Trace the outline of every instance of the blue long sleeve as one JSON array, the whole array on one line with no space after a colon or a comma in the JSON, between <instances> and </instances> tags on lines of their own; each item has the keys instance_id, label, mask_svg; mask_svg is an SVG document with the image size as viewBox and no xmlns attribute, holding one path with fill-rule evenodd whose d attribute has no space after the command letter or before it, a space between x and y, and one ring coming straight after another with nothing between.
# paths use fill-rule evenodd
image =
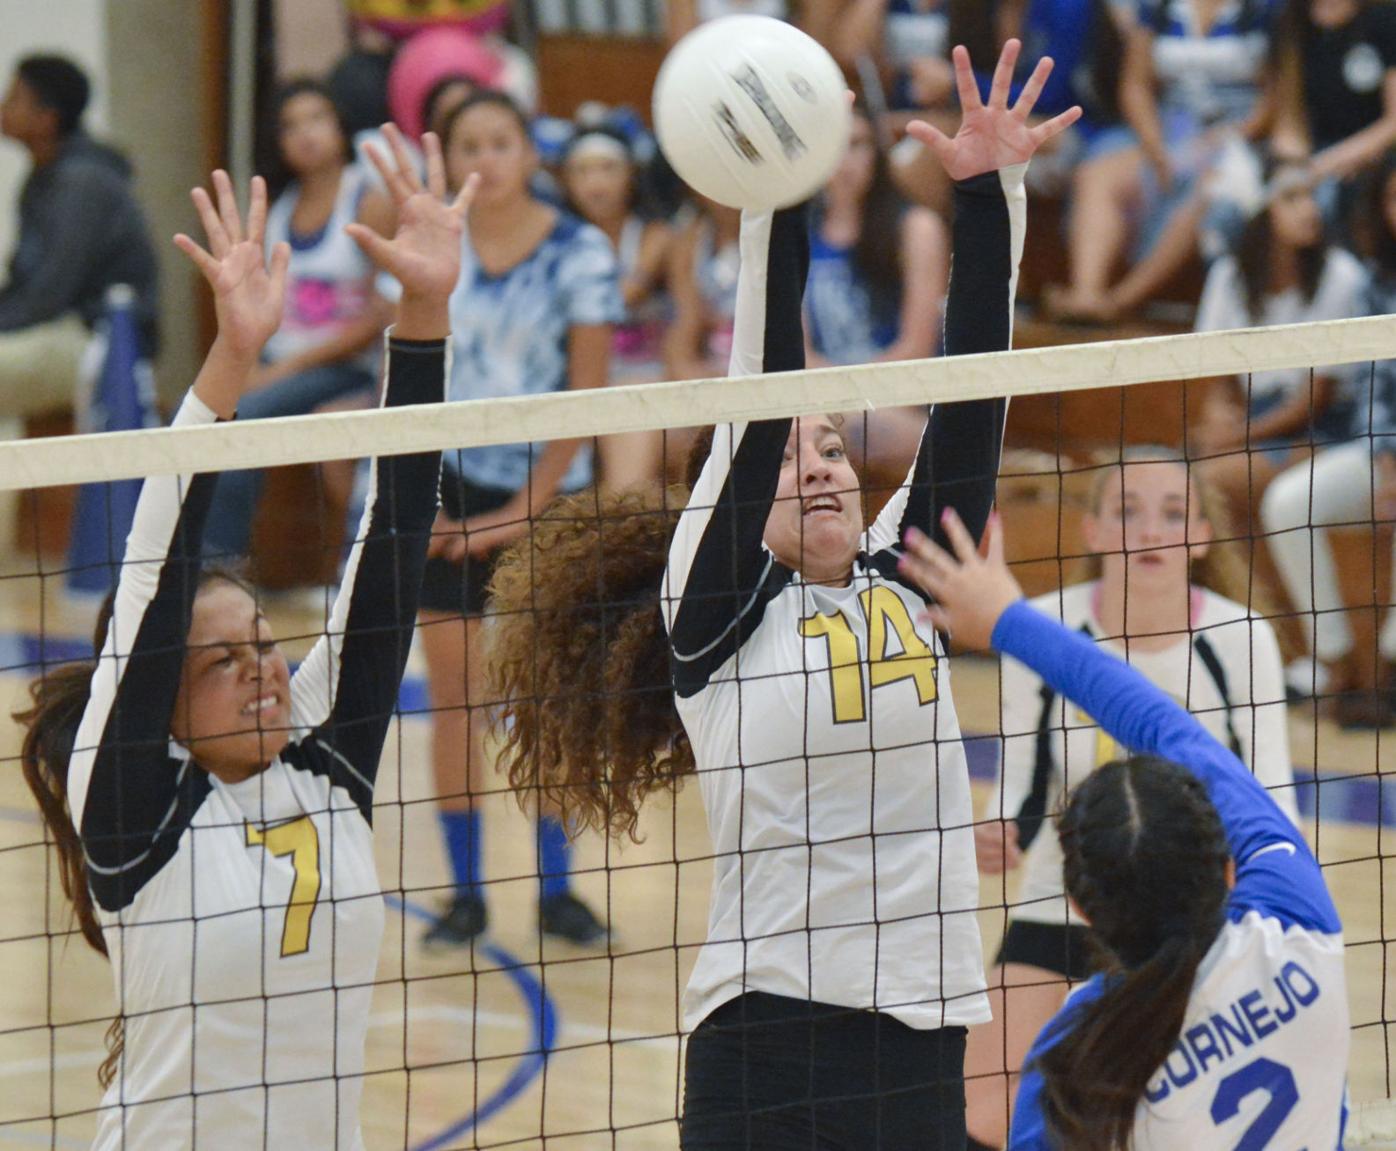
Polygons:
<instances>
[{"instance_id":1,"label":"blue long sleeve","mask_svg":"<svg viewBox=\"0 0 1396 1151\"><path fill-rule=\"evenodd\" d=\"M1232 916L1253 908L1297 925L1328 932L1339 932L1342 927L1316 860L1301 834L1234 754L1210 736L1193 717L1138 672L1101 649L1087 637L1066 628L1019 601L1002 614L991 636L994 648L1025 663L1059 693L1079 705L1124 748L1168 759L1199 776L1219 813L1239 875L1230 902Z\"/></svg>"}]
</instances>

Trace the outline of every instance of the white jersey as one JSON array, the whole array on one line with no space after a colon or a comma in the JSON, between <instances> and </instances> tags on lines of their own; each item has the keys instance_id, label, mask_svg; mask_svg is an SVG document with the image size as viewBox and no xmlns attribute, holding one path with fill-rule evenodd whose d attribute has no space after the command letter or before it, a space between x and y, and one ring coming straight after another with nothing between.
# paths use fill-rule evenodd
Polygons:
<instances>
[{"instance_id":1,"label":"white jersey","mask_svg":"<svg viewBox=\"0 0 1396 1151\"><path fill-rule=\"evenodd\" d=\"M917 619L926 601L896 573L897 545L906 526L938 524L940 508L954 504L974 533L982 530L992 506L1005 410L1003 400L935 408L911 475L865 536L848 587L810 586L765 549L762 540L791 420L718 426L711 452L674 536L663 596L679 711L692 745L714 848L714 874L708 932L685 996L685 1026L692 1029L721 1004L749 990L885 1012L919 1029L984 1022L989 1017L976 912L978 898L967 765L951 696L949 666L933 628ZM951 354L1004 348L1010 343L1012 299L1025 211L1021 167L958 185L946 342ZM808 224L802 209L744 217L733 375L782 370L802 365L801 295L809 260Z\"/></svg>"},{"instance_id":2,"label":"white jersey","mask_svg":"<svg viewBox=\"0 0 1396 1151\"><path fill-rule=\"evenodd\" d=\"M1031 605L1124 659L1189 711L1216 740L1233 749L1294 823L1298 824L1281 657L1272 627L1236 603L1204 588L1192 588L1191 630L1166 648L1148 651L1107 638L1095 612L1100 583L1094 581L1066 587L1033 600ZM1059 925L1084 923L1065 899L1062 880L1063 856L1053 825L1068 792L1096 768L1125 754L1082 708L1051 691L1036 673L1018 661L1004 660L1001 669L1003 766L983 815L1016 820L1024 852L1022 885L1011 911L1012 919Z\"/></svg>"},{"instance_id":3,"label":"white jersey","mask_svg":"<svg viewBox=\"0 0 1396 1151\"><path fill-rule=\"evenodd\" d=\"M266 227L267 252L282 241L291 248L283 323L265 346L264 357L272 364L321 345L341 334L346 327L364 315L375 291L376 270L344 228L355 221L363 198L370 187L365 170L356 164L347 164L342 172L335 204L325 227L308 236L292 232L292 217L299 198L299 185L292 183L269 208ZM371 344L353 360L371 370L377 365L378 349Z\"/></svg>"},{"instance_id":4,"label":"white jersey","mask_svg":"<svg viewBox=\"0 0 1396 1151\"><path fill-rule=\"evenodd\" d=\"M1297 829L1238 758L1165 694L1092 642L1021 603L1008 608L994 629L994 646L1029 665L1056 691L1075 700L1131 752L1159 756L1188 769L1202 782L1220 817L1237 874L1223 924L1196 972L1179 1037L1147 1085L1137 1109L1130 1146L1140 1151L1173 1151L1180 1148L1329 1150L1341 1146L1350 1033L1341 924L1316 860ZM1042 1032L1025 1062L1008 1142L1012 1151L1058 1151L1045 1125L1039 1055L1068 1036L1080 1017L1108 988L1108 976L1098 975L1086 982Z\"/></svg>"},{"instance_id":5,"label":"white jersey","mask_svg":"<svg viewBox=\"0 0 1396 1151\"><path fill-rule=\"evenodd\" d=\"M97 1151L190 1147L212 1149L358 1149L364 1042L385 914L373 856L371 819L374 778L410 643L427 537L435 515L439 453L383 461L326 630L291 681L291 742L262 774L227 785L203 770L169 734L198 574L202 527L217 476L151 477L142 488L109 630L70 762L69 796L111 962L126 1048L98 1119ZM445 345L392 342L387 403L438 402L444 394ZM190 392L174 421L179 426L213 423L216 416Z\"/></svg>"}]
</instances>

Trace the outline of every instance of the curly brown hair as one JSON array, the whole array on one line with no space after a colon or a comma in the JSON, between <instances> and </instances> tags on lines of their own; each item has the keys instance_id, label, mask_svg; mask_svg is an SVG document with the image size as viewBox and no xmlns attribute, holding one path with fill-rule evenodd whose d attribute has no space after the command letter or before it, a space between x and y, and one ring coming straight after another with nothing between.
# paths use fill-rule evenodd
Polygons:
<instances>
[{"instance_id":1,"label":"curly brown hair","mask_svg":"<svg viewBox=\"0 0 1396 1151\"><path fill-rule=\"evenodd\" d=\"M660 612L660 591L671 538L688 493L678 487L630 492L601 497L589 491L557 500L534 522L531 532L500 555L493 578L494 626L489 664L494 698L505 701L500 713L501 761L521 801L553 811L572 829L589 827L635 838L639 809L646 796L661 789L675 791L694 768L693 754L675 708L666 635Z\"/></svg>"}]
</instances>

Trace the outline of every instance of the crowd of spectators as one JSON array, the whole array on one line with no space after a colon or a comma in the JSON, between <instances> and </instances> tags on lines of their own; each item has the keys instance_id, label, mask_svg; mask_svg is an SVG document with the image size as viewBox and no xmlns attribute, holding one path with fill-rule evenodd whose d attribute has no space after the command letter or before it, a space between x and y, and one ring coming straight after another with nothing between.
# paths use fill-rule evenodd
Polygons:
<instances>
[{"instance_id":1,"label":"crowd of spectators","mask_svg":"<svg viewBox=\"0 0 1396 1151\"><path fill-rule=\"evenodd\" d=\"M795 21L831 49L860 95L849 152L814 207L807 317L809 363L847 364L935 355L948 270L945 180L904 126L913 116L951 123L957 115L948 49L964 42L977 62L992 61L1007 38L1021 38L1020 84L1044 54L1058 65L1036 108L1045 118L1079 102L1086 114L1030 172L1034 201L1058 200L1065 260L1029 306L1050 322L1101 327L1149 315L1161 292L1191 281L1197 331L1388 312L1396 288L1396 2L1388 0L688 0L668 6L670 37L726 11L756 11ZM376 339L392 315L392 285L377 281L341 226L351 220L387 228L388 207L364 148L389 116L412 138L429 127L441 134L448 160L484 175L461 298L518 316L516 293L538 291L556 331L545 340L513 323L478 335L452 396L717 376L730 348L737 265L738 213L684 193L634 109L583 105L569 121L537 115L538 77L529 58L506 38L505 5L480 5L467 22L425 27L361 18L353 50L325 79L292 82L276 99L273 234L293 247L288 316L245 415L289 414L371 395ZM1264 530L1291 606L1309 612L1308 651L1289 665L1289 687L1306 695L1331 689L1349 648L1325 533L1310 526L1396 511L1396 388L1382 364L1367 373L1264 373L1215 391L1192 432L1192 451L1244 530ZM65 60L34 56L20 65L1 109L3 134L29 151L33 166L19 204L19 239L0 298L0 414L22 413L70 393L82 342L113 282L135 285L153 348L155 263L124 160L81 129L87 82ZM682 469L681 438L638 435L603 442L595 467L584 449L545 469L540 451L483 480L466 460L462 474L499 498L458 514L505 540L504 518L592 480L624 489ZM899 476L919 434L918 414L889 411L857 424L855 458L879 474ZM225 480L209 533L222 550L245 550L258 488L254 475ZM1396 661L1396 624L1381 646Z\"/></svg>"}]
</instances>

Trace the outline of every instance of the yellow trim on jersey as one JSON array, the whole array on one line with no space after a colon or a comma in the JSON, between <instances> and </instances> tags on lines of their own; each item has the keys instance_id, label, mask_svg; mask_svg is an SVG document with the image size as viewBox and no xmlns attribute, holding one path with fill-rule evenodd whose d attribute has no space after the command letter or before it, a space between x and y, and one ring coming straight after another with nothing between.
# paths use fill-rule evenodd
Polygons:
<instances>
[{"instance_id":1,"label":"yellow trim on jersey","mask_svg":"<svg viewBox=\"0 0 1396 1151\"><path fill-rule=\"evenodd\" d=\"M859 594L859 603L867 623L869 680L872 689L910 678L915 682L920 706L937 699L935 671L937 664L933 651L918 634L903 599L892 589L879 583ZM863 665L854 628L841 610L827 615L817 613L800 620L800 632L803 638L824 638L827 646L835 724L862 722L866 717ZM888 652L891 635L896 637L898 649Z\"/></svg>"},{"instance_id":2,"label":"yellow trim on jersey","mask_svg":"<svg viewBox=\"0 0 1396 1151\"><path fill-rule=\"evenodd\" d=\"M289 900L283 929L280 956L285 957L306 953L309 949L310 927L321 886L318 830L309 815L259 830L250 823L245 825L247 847L262 846L275 857L291 856L295 876Z\"/></svg>"}]
</instances>

